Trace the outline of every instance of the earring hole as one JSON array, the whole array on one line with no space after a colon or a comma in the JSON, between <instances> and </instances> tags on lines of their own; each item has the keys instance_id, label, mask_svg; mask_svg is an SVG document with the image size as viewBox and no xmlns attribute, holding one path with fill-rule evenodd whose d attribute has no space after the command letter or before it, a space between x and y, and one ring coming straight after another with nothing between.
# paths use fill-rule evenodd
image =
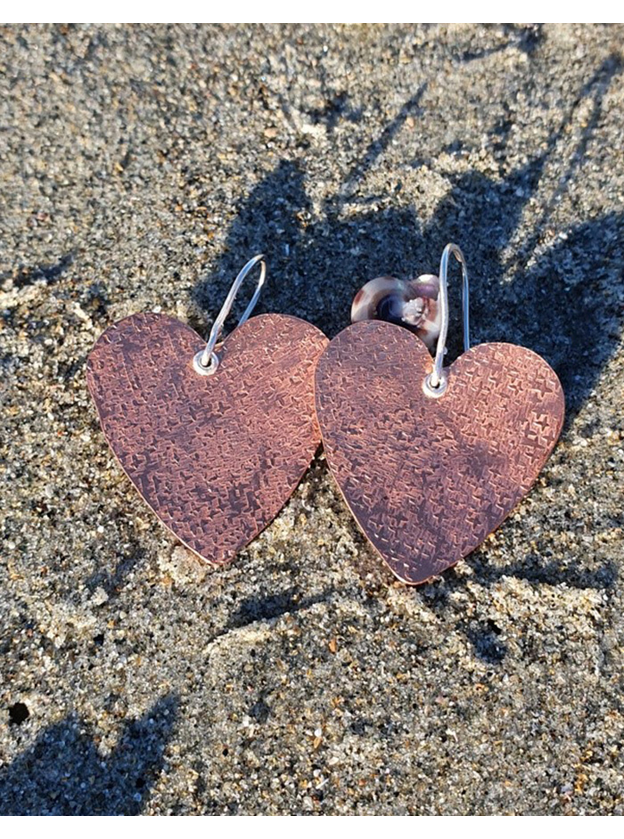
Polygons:
<instances>
[{"instance_id":1,"label":"earring hole","mask_svg":"<svg viewBox=\"0 0 624 839\"><path fill-rule=\"evenodd\" d=\"M203 376L210 376L215 373L219 365L219 359L215 352L211 353L208 365L206 365L202 362L206 351L202 350L195 355L193 359L193 367L197 373Z\"/></svg>"},{"instance_id":2,"label":"earring hole","mask_svg":"<svg viewBox=\"0 0 624 839\"><path fill-rule=\"evenodd\" d=\"M426 396L430 398L440 398L445 393L448 382L447 377L444 373L435 386L433 383L433 374L431 373L425 377L423 384L423 391Z\"/></svg>"}]
</instances>

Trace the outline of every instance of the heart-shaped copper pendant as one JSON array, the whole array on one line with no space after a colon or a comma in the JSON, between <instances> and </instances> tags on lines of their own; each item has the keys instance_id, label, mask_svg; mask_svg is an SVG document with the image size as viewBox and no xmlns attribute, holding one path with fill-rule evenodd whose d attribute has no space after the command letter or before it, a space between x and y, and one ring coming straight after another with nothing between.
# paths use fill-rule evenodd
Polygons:
<instances>
[{"instance_id":1,"label":"heart-shaped copper pendant","mask_svg":"<svg viewBox=\"0 0 624 839\"><path fill-rule=\"evenodd\" d=\"M314 412L313 379L316 364L328 341L318 329L298 318L274 314L255 316L234 330L219 347L219 365L214 375L199 375L194 366L194 357L206 344L193 330L176 319L160 314L147 313L130 316L104 331L88 358L87 380L105 436L129 478L162 522L188 547L214 565L228 561L272 521L293 492L312 459L321 439Z\"/></svg>"},{"instance_id":2,"label":"heart-shaped copper pendant","mask_svg":"<svg viewBox=\"0 0 624 839\"><path fill-rule=\"evenodd\" d=\"M439 399L426 395L424 384L434 365L425 345L405 328L378 320L353 324L332 340L319 362L316 374L316 407L328 463L346 501L364 533L399 579L410 584L422 583L451 566L478 546L506 517L532 486L559 437L564 419L564 396L559 380L549 365L532 351L505 343L481 344L467 351L446 370L445 391Z\"/></svg>"}]
</instances>

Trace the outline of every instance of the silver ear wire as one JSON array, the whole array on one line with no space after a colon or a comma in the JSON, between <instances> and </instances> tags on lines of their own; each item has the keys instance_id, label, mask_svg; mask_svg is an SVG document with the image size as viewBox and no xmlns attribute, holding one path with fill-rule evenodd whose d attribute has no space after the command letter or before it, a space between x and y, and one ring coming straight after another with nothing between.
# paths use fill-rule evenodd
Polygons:
<instances>
[{"instance_id":1,"label":"silver ear wire","mask_svg":"<svg viewBox=\"0 0 624 839\"><path fill-rule=\"evenodd\" d=\"M447 388L447 379L443 369L444 356L446 351L446 341L449 321L448 300L448 284L447 279L449 258L452 253L462 267L462 301L464 353L470 348L469 323L469 281L467 267L462 251L457 245L450 243L445 247L441 258L439 274L439 301L441 325L436 347L433 371L425 378L423 389L426 395L435 398L442 396Z\"/></svg>"},{"instance_id":2,"label":"silver ear wire","mask_svg":"<svg viewBox=\"0 0 624 839\"><path fill-rule=\"evenodd\" d=\"M219 364L219 359L214 350L223 329L224 323L230 312L234 301L243 282L252 269L259 263L261 267L260 276L253 295L238 323L237 327L242 325L250 316L258 301L266 276L266 265L263 254L258 254L251 259L242 269L234 281L210 332L205 349L196 354L193 360L194 369L201 375L211 375L215 373Z\"/></svg>"}]
</instances>

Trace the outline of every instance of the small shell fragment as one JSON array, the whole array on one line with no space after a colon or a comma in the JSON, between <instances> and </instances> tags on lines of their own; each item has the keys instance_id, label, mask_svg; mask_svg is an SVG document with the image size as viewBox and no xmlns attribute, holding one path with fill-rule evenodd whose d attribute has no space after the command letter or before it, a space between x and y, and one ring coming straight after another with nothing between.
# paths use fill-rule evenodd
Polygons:
<instances>
[{"instance_id":1,"label":"small shell fragment","mask_svg":"<svg viewBox=\"0 0 624 839\"><path fill-rule=\"evenodd\" d=\"M440 313L438 303L439 279L436 275L424 274L415 279L403 280L392 277L378 277L366 283L356 295L352 303L351 316L352 323L372 319L378 319L404 326L421 338L431 352L434 348L440 331Z\"/></svg>"}]
</instances>

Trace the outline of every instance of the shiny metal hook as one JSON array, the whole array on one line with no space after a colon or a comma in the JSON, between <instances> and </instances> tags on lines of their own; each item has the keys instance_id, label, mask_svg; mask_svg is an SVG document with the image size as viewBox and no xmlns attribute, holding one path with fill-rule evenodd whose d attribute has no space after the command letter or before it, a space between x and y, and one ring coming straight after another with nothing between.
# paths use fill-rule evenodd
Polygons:
<instances>
[{"instance_id":1,"label":"shiny metal hook","mask_svg":"<svg viewBox=\"0 0 624 839\"><path fill-rule=\"evenodd\" d=\"M258 301L266 276L266 265L263 254L258 254L248 261L237 276L232 285L221 309L211 329L205 348L194 356L193 363L195 371L202 375L213 375L217 370L219 363L219 358L215 351L215 347L222 331L224 323L230 312L234 301L243 282L252 269L259 263L261 267L260 277L253 295L238 323L237 327L242 325L250 316Z\"/></svg>"},{"instance_id":2,"label":"shiny metal hook","mask_svg":"<svg viewBox=\"0 0 624 839\"><path fill-rule=\"evenodd\" d=\"M444 371L443 366L449 321L448 302L448 286L447 279L449 256L453 254L462 267L462 301L464 353L470 348L469 323L469 282L467 266L462 252L458 245L451 243L445 247L441 258L439 274L440 287L439 292L439 299L441 322L441 326L436 348L433 371L426 377L423 387L425 395L436 398L442 396L447 388L447 375Z\"/></svg>"}]
</instances>

